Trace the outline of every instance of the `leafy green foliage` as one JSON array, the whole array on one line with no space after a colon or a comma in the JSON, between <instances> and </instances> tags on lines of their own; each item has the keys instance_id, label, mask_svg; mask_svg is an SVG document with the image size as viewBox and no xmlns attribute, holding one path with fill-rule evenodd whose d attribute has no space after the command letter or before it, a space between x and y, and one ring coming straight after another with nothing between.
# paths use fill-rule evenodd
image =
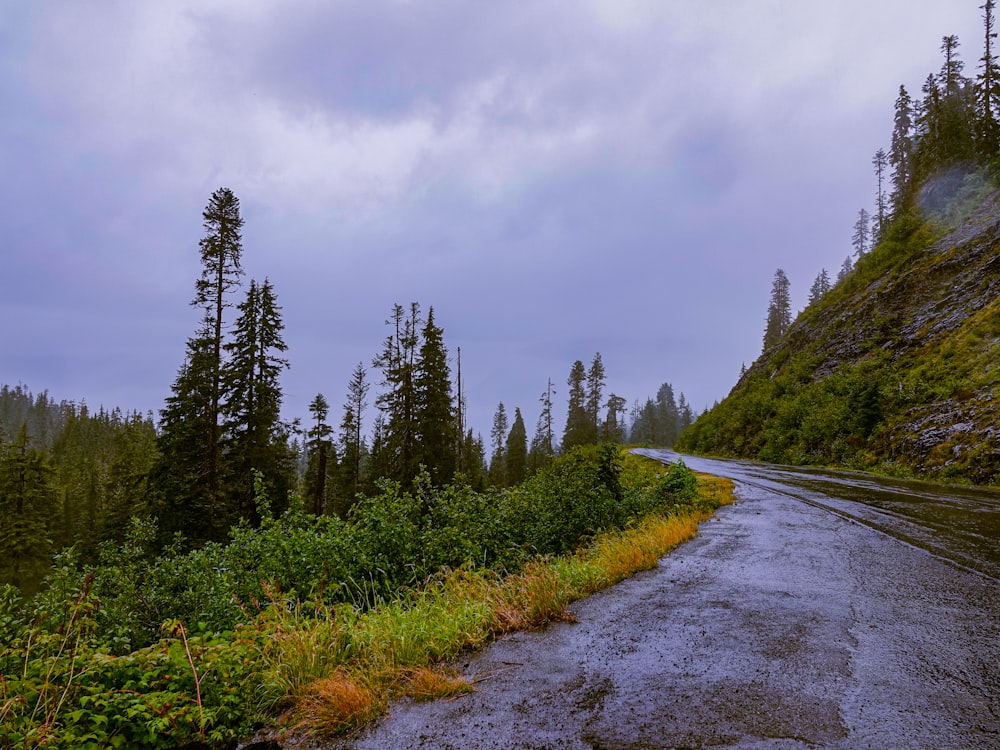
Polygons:
<instances>
[{"instance_id":1,"label":"leafy green foliage","mask_svg":"<svg viewBox=\"0 0 1000 750\"><path fill-rule=\"evenodd\" d=\"M669 466L656 485L656 493L665 502L690 502L697 496L697 479L693 472L680 459L678 462Z\"/></svg>"},{"instance_id":2,"label":"leafy green foliage","mask_svg":"<svg viewBox=\"0 0 1000 750\"><path fill-rule=\"evenodd\" d=\"M352 630L359 614L389 601L425 601L421 592L445 570L481 568L490 576L519 572L534 556L567 552L604 530L623 528L644 514L690 504L694 477L685 466L640 473L615 445L572 450L517 489L479 493L464 485L434 486L426 471L417 477L412 491L404 491L399 483L384 480L377 495L360 498L346 521L291 509L276 519L269 515L263 483L257 482L261 527L236 526L227 545L212 543L186 553L181 542L157 554L157 530L151 521L133 520L122 544L103 546L101 564L82 571L72 553L61 556L45 590L29 603L21 602L12 586L0 590L0 746L14 748L174 748L193 742L220 748L270 718L309 682L327 674L351 654L365 652L365 633ZM414 632L400 634L395 658L418 661L450 655L454 649L422 636L427 614L408 616L408 603L395 616ZM471 627L487 615L473 603L456 627ZM411 658L404 645L423 643Z\"/></svg>"}]
</instances>

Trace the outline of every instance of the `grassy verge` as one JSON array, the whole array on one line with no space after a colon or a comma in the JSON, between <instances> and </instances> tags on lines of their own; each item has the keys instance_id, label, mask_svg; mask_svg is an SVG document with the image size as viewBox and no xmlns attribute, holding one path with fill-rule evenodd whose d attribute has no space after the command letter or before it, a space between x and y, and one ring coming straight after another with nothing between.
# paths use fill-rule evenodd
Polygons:
<instances>
[{"instance_id":1,"label":"grassy verge","mask_svg":"<svg viewBox=\"0 0 1000 750\"><path fill-rule=\"evenodd\" d=\"M654 568L660 557L697 534L699 523L711 516L715 507L732 502L732 481L699 474L697 502L689 508L669 515L653 514L626 530L602 534L574 554L536 561L517 574L503 578L485 571L449 570L407 598L358 616L342 611L308 614L284 609L267 641L273 680L283 676L289 707L280 723L288 731L315 734L335 734L359 726L381 715L391 701L404 695L424 700L455 695L473 689L466 680L446 671L441 665L465 649L477 648L501 634L568 619L567 605L644 570Z\"/></svg>"},{"instance_id":2,"label":"grassy verge","mask_svg":"<svg viewBox=\"0 0 1000 750\"><path fill-rule=\"evenodd\" d=\"M568 604L656 564L659 557L697 533L698 523L728 499L730 485L723 480L696 476L682 464L666 467L611 445L577 450L555 460L540 474L511 490L478 494L460 487L420 488L411 495L389 485L347 523L292 514L255 529L239 527L228 546L147 560L127 546L113 566L81 571L68 558L55 569L46 592L24 608L12 587L0 588L0 746L11 750L228 748L263 725L291 735L337 734L377 718L395 698L406 695L420 700L458 694L473 687L443 666L464 649L477 648L501 634L567 618ZM139 637L145 646L123 648Z\"/></svg>"}]
</instances>

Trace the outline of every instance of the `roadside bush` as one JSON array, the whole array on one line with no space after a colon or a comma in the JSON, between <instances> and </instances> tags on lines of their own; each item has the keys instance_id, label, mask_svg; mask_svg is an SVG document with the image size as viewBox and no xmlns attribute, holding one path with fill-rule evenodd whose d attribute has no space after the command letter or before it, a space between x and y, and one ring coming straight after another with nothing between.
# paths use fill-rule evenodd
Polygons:
<instances>
[{"instance_id":1,"label":"roadside bush","mask_svg":"<svg viewBox=\"0 0 1000 750\"><path fill-rule=\"evenodd\" d=\"M690 504L697 496L697 477L686 465L682 460L678 459L676 463L670 464L660 478L656 486L656 495L664 505Z\"/></svg>"},{"instance_id":2,"label":"roadside bush","mask_svg":"<svg viewBox=\"0 0 1000 750\"><path fill-rule=\"evenodd\" d=\"M375 610L368 626L388 616L406 625L397 635L392 658L414 666L480 640L508 617L506 604L493 616L474 595L461 619L454 612L434 618L468 631L464 641L409 611L418 605L433 612L437 593L492 585L513 575L513 590L531 593L528 615L510 614L509 623L550 619L568 602L566 584L553 585L550 604L545 604L551 573L533 575L537 557L573 551L602 532L624 528L650 512L692 501L696 477L681 463L663 472L651 462L627 474L620 446L576 448L518 487L479 493L466 486L434 487L425 473L408 493L394 482L382 482L376 495L359 498L346 521L289 510L277 519L265 514L261 527L236 526L227 545L213 543L183 554L180 539L163 554L152 554L158 530L153 522L133 521L122 544L103 548L99 565L81 571L71 551L60 557L46 589L25 605L10 587L0 590L0 748L174 748L193 742L217 748L248 732L358 653L372 649L355 623L363 614ZM440 609L453 606L440 596Z\"/></svg>"},{"instance_id":3,"label":"roadside bush","mask_svg":"<svg viewBox=\"0 0 1000 750\"><path fill-rule=\"evenodd\" d=\"M506 523L513 530L520 545L542 555L560 554L573 548L600 530L623 525L629 515L624 501L625 491L620 481L622 468L619 448L615 446L595 447L576 447L566 455L556 458L538 474L508 493Z\"/></svg>"}]
</instances>

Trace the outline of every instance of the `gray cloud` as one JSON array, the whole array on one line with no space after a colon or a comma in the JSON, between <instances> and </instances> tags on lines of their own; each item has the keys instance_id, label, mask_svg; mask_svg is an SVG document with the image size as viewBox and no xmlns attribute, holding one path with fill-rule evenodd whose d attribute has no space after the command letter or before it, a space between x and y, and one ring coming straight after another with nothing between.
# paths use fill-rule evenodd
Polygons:
<instances>
[{"instance_id":1,"label":"gray cloud","mask_svg":"<svg viewBox=\"0 0 1000 750\"><path fill-rule=\"evenodd\" d=\"M798 306L821 266L835 273L847 252L856 210L874 202L870 155L889 138L893 100L900 82L914 91L938 62L941 35L959 33L967 73L974 72L980 46L979 4L905 0L819 4L785 0L726 2L632 0L498 4L467 2L177 0L171 3L41 2L0 9L0 94L6 103L0 138L4 295L0 302L0 381L50 389L54 396L145 410L161 406L197 318L191 307L202 208L216 186L230 186L243 202L247 274L273 280L285 313L292 368L286 379L289 416L301 414L317 390L339 404L352 367L373 357L385 333L382 322L394 302L433 305L452 351L461 346L474 427L486 432L497 401L522 408L531 430L547 377L562 390L572 361L602 352L612 391L640 401L668 380L699 409L724 396L740 371L758 353L771 277L779 265L788 272Z\"/></svg>"}]
</instances>

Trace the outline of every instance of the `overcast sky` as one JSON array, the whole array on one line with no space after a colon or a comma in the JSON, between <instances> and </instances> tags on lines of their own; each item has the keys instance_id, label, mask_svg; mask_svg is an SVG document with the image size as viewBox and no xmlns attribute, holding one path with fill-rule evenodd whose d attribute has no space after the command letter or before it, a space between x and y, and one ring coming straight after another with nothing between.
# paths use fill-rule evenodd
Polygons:
<instances>
[{"instance_id":1,"label":"overcast sky","mask_svg":"<svg viewBox=\"0 0 1000 750\"><path fill-rule=\"evenodd\" d=\"M967 75L974 75L982 47L981 0L556 0L493 2L474 0L37 0L0 5L0 382L91 405L159 411L200 317L190 305L200 268L201 213L215 188L228 186L242 202L246 280L270 278L283 310L291 368L284 377L286 417L308 416L307 404L318 391L327 395L338 423L352 368L378 354L393 303L433 306L453 359L460 346L470 425L487 439L496 403L521 408L531 437L548 377L555 383L557 416L564 420L569 367L601 352L611 393L642 402L668 381L699 410L723 398L760 350L772 277L779 266L790 277L794 310L800 310L821 267L835 275L847 254L856 213L875 204L872 153L889 145L894 101L901 83L917 98L927 73L939 71L941 36L958 34Z\"/></svg>"}]
</instances>

